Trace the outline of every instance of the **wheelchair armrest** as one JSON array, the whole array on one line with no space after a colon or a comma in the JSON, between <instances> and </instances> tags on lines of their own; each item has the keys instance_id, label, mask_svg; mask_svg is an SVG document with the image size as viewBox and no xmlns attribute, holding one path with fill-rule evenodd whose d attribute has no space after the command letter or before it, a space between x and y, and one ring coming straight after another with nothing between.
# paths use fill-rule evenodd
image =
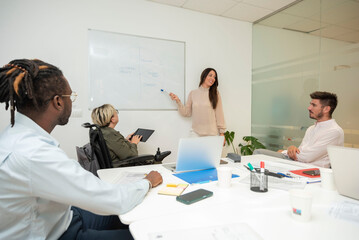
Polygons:
<instances>
[{"instance_id":1,"label":"wheelchair armrest","mask_svg":"<svg viewBox=\"0 0 359 240\"><path fill-rule=\"evenodd\" d=\"M138 156L130 157L120 161L120 166L118 167L131 166L142 165L153 164L154 162L154 155L140 155Z\"/></svg>"},{"instance_id":2,"label":"wheelchair armrest","mask_svg":"<svg viewBox=\"0 0 359 240\"><path fill-rule=\"evenodd\" d=\"M159 152L161 153L157 154L154 156L156 164L157 162L160 163L161 163L164 158L171 154L171 151L165 151L163 152Z\"/></svg>"},{"instance_id":3,"label":"wheelchair armrest","mask_svg":"<svg viewBox=\"0 0 359 240\"><path fill-rule=\"evenodd\" d=\"M147 155L139 155L136 157L132 157L136 162L139 161L143 161L152 160L154 159L154 155L149 155L149 154Z\"/></svg>"}]
</instances>

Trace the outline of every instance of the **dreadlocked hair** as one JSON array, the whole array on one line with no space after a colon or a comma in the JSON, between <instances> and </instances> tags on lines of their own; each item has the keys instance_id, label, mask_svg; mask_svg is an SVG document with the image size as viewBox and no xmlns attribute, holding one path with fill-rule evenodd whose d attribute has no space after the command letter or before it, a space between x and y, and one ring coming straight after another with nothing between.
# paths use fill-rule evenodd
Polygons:
<instances>
[{"instance_id":1,"label":"dreadlocked hair","mask_svg":"<svg viewBox=\"0 0 359 240\"><path fill-rule=\"evenodd\" d=\"M0 68L0 102L6 104L5 108L7 111L10 106L11 124L13 126L15 122L15 109L20 112L28 110L43 111L48 103L54 96L62 94L65 90L66 86L66 82L60 69L52 65L39 60L17 59L19 60L14 60Z\"/></svg>"}]
</instances>

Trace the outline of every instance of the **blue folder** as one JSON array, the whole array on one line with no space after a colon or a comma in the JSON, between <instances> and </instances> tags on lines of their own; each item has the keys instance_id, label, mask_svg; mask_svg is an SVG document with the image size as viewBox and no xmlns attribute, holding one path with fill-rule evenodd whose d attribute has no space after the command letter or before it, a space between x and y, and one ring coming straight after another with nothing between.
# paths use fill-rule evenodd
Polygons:
<instances>
[{"instance_id":1,"label":"blue folder","mask_svg":"<svg viewBox=\"0 0 359 240\"><path fill-rule=\"evenodd\" d=\"M205 183L218 180L216 167L211 169L202 170L196 171L187 172L172 174L175 176L185 181L190 184L196 183L200 184L201 183ZM236 174L232 174L232 178L235 178L240 176Z\"/></svg>"}]
</instances>

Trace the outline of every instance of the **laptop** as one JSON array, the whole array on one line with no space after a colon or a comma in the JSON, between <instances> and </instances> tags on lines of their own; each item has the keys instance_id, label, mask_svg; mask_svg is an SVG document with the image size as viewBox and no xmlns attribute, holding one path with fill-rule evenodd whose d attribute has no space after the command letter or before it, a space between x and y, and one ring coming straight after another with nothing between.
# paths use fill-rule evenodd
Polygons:
<instances>
[{"instance_id":1,"label":"laptop","mask_svg":"<svg viewBox=\"0 0 359 240\"><path fill-rule=\"evenodd\" d=\"M331 165L333 172L335 184L337 189L340 194L345 196L359 200L359 176L358 172L359 168L359 149L353 148L334 146L328 146L328 153Z\"/></svg>"},{"instance_id":2,"label":"laptop","mask_svg":"<svg viewBox=\"0 0 359 240\"><path fill-rule=\"evenodd\" d=\"M219 166L223 147L224 137L222 136L206 136L208 137L188 138L181 138L179 141L178 151L176 164L163 164L164 167L172 171L177 172L185 172L190 171L210 169L215 168Z\"/></svg>"}]
</instances>

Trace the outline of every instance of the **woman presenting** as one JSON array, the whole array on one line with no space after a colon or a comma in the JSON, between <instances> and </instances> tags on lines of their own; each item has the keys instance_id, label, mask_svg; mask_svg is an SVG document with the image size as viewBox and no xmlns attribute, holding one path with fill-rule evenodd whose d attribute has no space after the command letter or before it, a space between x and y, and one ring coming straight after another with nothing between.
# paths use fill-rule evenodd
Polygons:
<instances>
[{"instance_id":1,"label":"woman presenting","mask_svg":"<svg viewBox=\"0 0 359 240\"><path fill-rule=\"evenodd\" d=\"M192 125L191 136L213 136L224 135L226 129L223 111L222 102L219 92L217 89L218 85L218 78L216 70L212 68L207 68L202 72L199 85L199 88L190 92L185 106L183 105L177 95L173 93L169 94L172 100L175 100L178 106L178 110L181 115L185 117L189 117L192 116Z\"/></svg>"}]
</instances>

